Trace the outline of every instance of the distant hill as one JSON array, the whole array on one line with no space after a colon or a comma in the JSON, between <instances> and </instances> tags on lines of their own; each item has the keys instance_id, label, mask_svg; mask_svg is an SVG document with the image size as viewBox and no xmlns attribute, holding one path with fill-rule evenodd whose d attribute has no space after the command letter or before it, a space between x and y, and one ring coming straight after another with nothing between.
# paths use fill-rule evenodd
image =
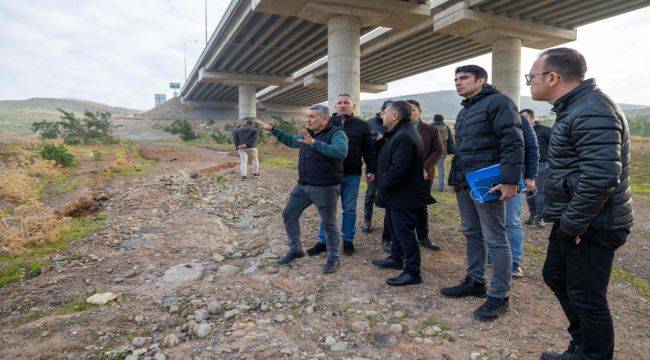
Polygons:
<instances>
[{"instance_id":1,"label":"distant hill","mask_svg":"<svg viewBox=\"0 0 650 360\"><path fill-rule=\"evenodd\" d=\"M56 108L60 108L66 111L81 114L86 110L93 112L99 111L103 112L108 110L115 117L123 116L129 114L135 113L140 111L119 107L113 107L108 105L85 100L69 99L41 98L33 98L25 100L0 100L0 134L3 134L5 138L14 135L19 136L26 135L31 133L31 123L46 120L57 120L61 117Z\"/></svg>"}]
</instances>

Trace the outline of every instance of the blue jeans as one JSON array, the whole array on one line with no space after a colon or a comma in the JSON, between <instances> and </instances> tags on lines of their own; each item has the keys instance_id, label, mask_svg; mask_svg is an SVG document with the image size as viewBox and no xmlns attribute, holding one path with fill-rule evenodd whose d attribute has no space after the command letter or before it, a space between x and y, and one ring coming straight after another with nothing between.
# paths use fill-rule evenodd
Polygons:
<instances>
[{"instance_id":1,"label":"blue jeans","mask_svg":"<svg viewBox=\"0 0 650 360\"><path fill-rule=\"evenodd\" d=\"M444 188L445 182L445 160L447 155L445 154L440 157L440 158L437 164L438 189L439 190Z\"/></svg>"},{"instance_id":2,"label":"blue jeans","mask_svg":"<svg viewBox=\"0 0 650 360\"><path fill-rule=\"evenodd\" d=\"M338 232L336 221L336 207L339 194L339 185L331 186L314 186L298 184L292 190L288 201L282 213L284 224L288 239L288 243L290 250L302 251L302 245L300 239L300 228L299 219L304 210L312 204L316 206L321 219L321 225L327 233L327 256L328 260L339 260L339 254L338 249L340 241L340 236Z\"/></svg>"},{"instance_id":3,"label":"blue jeans","mask_svg":"<svg viewBox=\"0 0 650 360\"><path fill-rule=\"evenodd\" d=\"M343 183L340 188L340 193L342 209L342 222L341 231L343 240L352 242L355 234L356 220L356 209L361 175L344 175ZM321 243L326 244L326 233L322 223L319 232L319 239Z\"/></svg>"},{"instance_id":4,"label":"blue jeans","mask_svg":"<svg viewBox=\"0 0 650 360\"><path fill-rule=\"evenodd\" d=\"M549 170L547 162L540 162L538 168L538 174L536 180L536 188L537 190L535 196L527 198L529 212L532 217L536 217L540 219L543 217L543 212L545 204L544 195L545 197L545 184L547 175Z\"/></svg>"},{"instance_id":5,"label":"blue jeans","mask_svg":"<svg viewBox=\"0 0 650 360\"><path fill-rule=\"evenodd\" d=\"M521 218L521 199L519 195L517 195L506 202L506 221L505 219L506 234L511 251L513 264L520 265L523 256L524 246L524 233ZM488 258L492 259L492 253L488 247Z\"/></svg>"},{"instance_id":6,"label":"blue jeans","mask_svg":"<svg viewBox=\"0 0 650 360\"><path fill-rule=\"evenodd\" d=\"M495 298L506 298L511 287L512 256L505 230L506 208L504 203L497 201L480 204L475 202L471 197L468 189L461 189L456 192L457 203L461 219L461 229L466 238L467 265L466 274L475 281L485 283L486 252L486 244L491 253L493 272L488 295Z\"/></svg>"}]
</instances>

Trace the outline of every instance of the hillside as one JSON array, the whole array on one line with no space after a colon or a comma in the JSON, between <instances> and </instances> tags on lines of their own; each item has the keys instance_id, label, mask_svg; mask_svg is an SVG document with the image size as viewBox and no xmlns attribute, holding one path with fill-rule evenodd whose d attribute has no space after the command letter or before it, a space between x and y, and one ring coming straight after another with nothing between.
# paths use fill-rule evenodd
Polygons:
<instances>
[{"instance_id":1,"label":"hillside","mask_svg":"<svg viewBox=\"0 0 650 360\"><path fill-rule=\"evenodd\" d=\"M60 115L56 108L60 108L66 111L82 114L86 110L93 112L100 111L109 111L115 116L125 115L140 111L119 107L113 107L108 105L85 100L71 99L39 98L33 98L25 100L0 100L0 137L15 136L25 135L31 133L31 123L44 120L58 120Z\"/></svg>"}]
</instances>

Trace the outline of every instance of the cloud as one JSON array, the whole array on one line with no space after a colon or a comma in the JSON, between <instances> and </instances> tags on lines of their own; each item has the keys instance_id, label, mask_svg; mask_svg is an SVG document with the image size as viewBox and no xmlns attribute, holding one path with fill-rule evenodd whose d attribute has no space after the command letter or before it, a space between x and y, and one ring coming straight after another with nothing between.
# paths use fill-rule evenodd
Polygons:
<instances>
[{"instance_id":1,"label":"cloud","mask_svg":"<svg viewBox=\"0 0 650 360\"><path fill-rule=\"evenodd\" d=\"M187 45L187 68L190 72L204 46L204 0L140 0L136 1L116 0L70 1L3 0L0 5L0 99L22 99L32 97L66 97L81 98L119 106L147 109L153 106L153 94L157 92L172 93L168 88L168 82L183 82L184 41L198 40ZM650 50L643 37L650 32L650 24L646 20L650 14L647 8L579 28L578 41L567 45L577 48L586 55L589 66L589 73L616 101L631 103L648 103L650 72L645 65L650 63ZM364 98L386 97L453 88L452 77L456 64L388 84L389 91L379 94L364 94ZM208 0L208 27L210 36L228 5L228 0ZM526 72L539 51L525 48L522 54L522 71ZM490 69L491 58L488 54L462 63L475 62ZM522 95L528 91L522 83Z\"/></svg>"}]
</instances>

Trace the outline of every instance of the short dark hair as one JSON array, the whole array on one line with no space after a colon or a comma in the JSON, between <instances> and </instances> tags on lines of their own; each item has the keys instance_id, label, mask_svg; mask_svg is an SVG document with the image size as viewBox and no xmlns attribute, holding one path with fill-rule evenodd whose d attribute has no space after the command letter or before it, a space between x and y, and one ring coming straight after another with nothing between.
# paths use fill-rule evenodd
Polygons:
<instances>
[{"instance_id":1,"label":"short dark hair","mask_svg":"<svg viewBox=\"0 0 650 360\"><path fill-rule=\"evenodd\" d=\"M583 81L587 70L586 60L583 55L578 52L577 50L569 48L554 48L543 51L540 55L540 57L545 56L544 67L545 65L545 71L551 71L555 72L568 81Z\"/></svg>"},{"instance_id":2,"label":"short dark hair","mask_svg":"<svg viewBox=\"0 0 650 360\"><path fill-rule=\"evenodd\" d=\"M439 114L435 114L433 118L434 121L442 121L444 120L443 115Z\"/></svg>"},{"instance_id":3,"label":"short dark hair","mask_svg":"<svg viewBox=\"0 0 650 360\"><path fill-rule=\"evenodd\" d=\"M412 112L410 104L408 102L400 100L401 101L392 101L386 106L388 107L399 116L400 119L398 123L410 121L411 113Z\"/></svg>"},{"instance_id":4,"label":"short dark hair","mask_svg":"<svg viewBox=\"0 0 650 360\"><path fill-rule=\"evenodd\" d=\"M476 79L485 79L486 83L488 80L488 75L487 71L483 68L477 65L462 65L464 66L460 66L455 69L455 74L457 74L461 72L465 72L473 74Z\"/></svg>"},{"instance_id":5,"label":"short dark hair","mask_svg":"<svg viewBox=\"0 0 650 360\"><path fill-rule=\"evenodd\" d=\"M381 111L385 110L385 109L388 105L389 104L393 101L390 100L385 100L387 101L384 101L380 109Z\"/></svg>"},{"instance_id":6,"label":"short dark hair","mask_svg":"<svg viewBox=\"0 0 650 360\"><path fill-rule=\"evenodd\" d=\"M534 117L535 115L533 110L531 109L525 108L527 109L522 109L519 113L519 114L526 113L530 115L528 116Z\"/></svg>"},{"instance_id":7,"label":"short dark hair","mask_svg":"<svg viewBox=\"0 0 650 360\"><path fill-rule=\"evenodd\" d=\"M409 102L407 103L414 105L418 110L419 111L421 112L422 110L421 111L421 106L419 102L415 100L411 99L410 99L406 101Z\"/></svg>"}]
</instances>

